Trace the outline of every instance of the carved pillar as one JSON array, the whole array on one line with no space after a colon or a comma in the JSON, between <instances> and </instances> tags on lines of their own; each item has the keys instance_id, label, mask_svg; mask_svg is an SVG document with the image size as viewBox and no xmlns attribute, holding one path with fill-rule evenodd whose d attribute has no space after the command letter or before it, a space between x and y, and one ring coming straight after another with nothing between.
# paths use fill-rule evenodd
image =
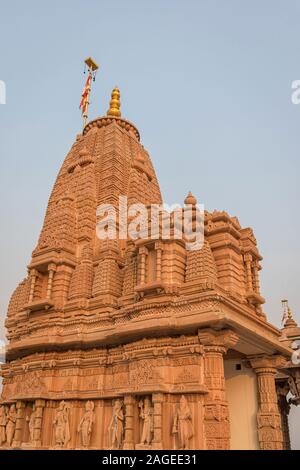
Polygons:
<instances>
[{"instance_id":1,"label":"carved pillar","mask_svg":"<svg viewBox=\"0 0 300 470\"><path fill-rule=\"evenodd\" d=\"M158 242L155 244L156 254L157 252L156 259L156 278L157 282L159 282L161 281L162 261L162 246L160 242Z\"/></svg>"},{"instance_id":2,"label":"carved pillar","mask_svg":"<svg viewBox=\"0 0 300 470\"><path fill-rule=\"evenodd\" d=\"M234 332L227 330L215 331L211 329L198 330L198 335L200 342L204 347L204 362L205 384L210 392L205 398L205 404L204 423L206 443L207 449L216 450L223 450L230 449L230 429L228 404L225 391L224 362L223 357L229 347L233 347L238 340L238 336Z\"/></svg>"},{"instance_id":3,"label":"carved pillar","mask_svg":"<svg viewBox=\"0 0 300 470\"><path fill-rule=\"evenodd\" d=\"M32 445L35 447L41 447L42 443L42 426L43 412L45 405L45 400L43 400L39 399L35 401L35 405L36 415L34 425L34 439Z\"/></svg>"},{"instance_id":4,"label":"carved pillar","mask_svg":"<svg viewBox=\"0 0 300 470\"><path fill-rule=\"evenodd\" d=\"M31 303L33 301L34 297L34 292L35 288L36 280L38 276L38 271L35 269L31 269L30 272L30 286L29 299L29 303Z\"/></svg>"},{"instance_id":5,"label":"carved pillar","mask_svg":"<svg viewBox=\"0 0 300 470\"><path fill-rule=\"evenodd\" d=\"M50 263L48 267L48 272L49 274L47 288L46 297L49 301L51 298L53 281L54 274L56 270L56 266L54 263Z\"/></svg>"},{"instance_id":6,"label":"carved pillar","mask_svg":"<svg viewBox=\"0 0 300 470\"><path fill-rule=\"evenodd\" d=\"M16 406L17 414L16 419L16 423L14 437L12 447L21 447L22 441L22 437L24 426L25 415L24 411L25 407L25 403L21 401L17 401Z\"/></svg>"},{"instance_id":7,"label":"carved pillar","mask_svg":"<svg viewBox=\"0 0 300 470\"><path fill-rule=\"evenodd\" d=\"M152 443L152 448L157 450L159 449L163 449L162 436L162 404L164 400L163 394L161 393L153 393L152 396L152 400L154 407L154 422L153 420L154 427L154 431Z\"/></svg>"},{"instance_id":8,"label":"carved pillar","mask_svg":"<svg viewBox=\"0 0 300 470\"><path fill-rule=\"evenodd\" d=\"M251 266L252 258L251 254L248 253L244 255L244 258L246 270L246 278L247 288L248 292L251 292L253 290L252 275Z\"/></svg>"},{"instance_id":9,"label":"carved pillar","mask_svg":"<svg viewBox=\"0 0 300 470\"><path fill-rule=\"evenodd\" d=\"M259 264L257 260L255 260L252 262L253 276L253 290L257 293L259 294L260 290L259 279L258 270L259 272Z\"/></svg>"},{"instance_id":10,"label":"carved pillar","mask_svg":"<svg viewBox=\"0 0 300 470\"><path fill-rule=\"evenodd\" d=\"M275 377L278 367L286 361L280 356L263 356L250 359L251 366L255 371L257 375L259 409L257 415L258 436L261 450L279 450L283 449L283 436L281 422L281 418L278 407L276 390L275 385Z\"/></svg>"},{"instance_id":11,"label":"carved pillar","mask_svg":"<svg viewBox=\"0 0 300 470\"><path fill-rule=\"evenodd\" d=\"M145 284L146 280L146 257L148 253L148 251L146 247L142 247L139 249L139 253L141 257L140 262L140 284Z\"/></svg>"},{"instance_id":12,"label":"carved pillar","mask_svg":"<svg viewBox=\"0 0 300 470\"><path fill-rule=\"evenodd\" d=\"M133 435L134 429L134 406L135 400L133 396L132 395L128 395L124 397L125 413L125 429L124 440L123 449L126 450L130 450L134 449L134 439Z\"/></svg>"}]
</instances>

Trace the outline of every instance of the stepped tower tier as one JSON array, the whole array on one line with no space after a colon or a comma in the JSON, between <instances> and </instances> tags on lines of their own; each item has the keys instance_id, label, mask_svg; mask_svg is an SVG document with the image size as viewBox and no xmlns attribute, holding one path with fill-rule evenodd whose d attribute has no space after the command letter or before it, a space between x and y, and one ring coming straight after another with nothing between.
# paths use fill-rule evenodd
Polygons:
<instances>
[{"instance_id":1,"label":"stepped tower tier","mask_svg":"<svg viewBox=\"0 0 300 470\"><path fill-rule=\"evenodd\" d=\"M176 213L170 215L170 238L163 237L159 224L157 237L146 236L139 238L121 237L120 198L128 205L143 204L148 218L145 229L151 225L151 206L162 204L160 188L148 153L140 142L140 135L135 125L120 116L120 90L115 86L106 115L89 122L73 144L61 167L50 196L42 230L28 267L28 274L12 294L6 320L8 342L6 360L2 368L3 384L0 407L0 416L11 421L1 446L38 448L195 449L261 448L280 449L287 445L286 432L287 420L277 402L275 378L277 371L285 366L291 352L288 344L280 339L281 332L268 322L262 308L264 301L260 293L259 274L262 259L252 229L241 227L238 220L223 211L204 212L204 242L196 251L189 250L184 238L175 237ZM98 208L109 204L116 214L116 236L104 239L97 235ZM190 192L183 203L192 207L192 225L198 209L195 196ZM236 399L243 394L251 399L247 408L241 414ZM89 422L91 431L87 436L83 422Z\"/></svg>"}]
</instances>

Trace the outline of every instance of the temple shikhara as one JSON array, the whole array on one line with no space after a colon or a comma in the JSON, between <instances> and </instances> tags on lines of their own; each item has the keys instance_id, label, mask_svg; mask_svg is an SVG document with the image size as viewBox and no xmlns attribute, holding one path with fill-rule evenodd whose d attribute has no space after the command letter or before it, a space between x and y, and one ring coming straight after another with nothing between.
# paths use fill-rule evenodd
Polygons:
<instances>
[{"instance_id":1,"label":"temple shikhara","mask_svg":"<svg viewBox=\"0 0 300 470\"><path fill-rule=\"evenodd\" d=\"M25 277L12 294L5 323L8 341L5 363L2 367L3 386L0 404L0 448L74 449L290 449L288 418L290 407L300 403L300 371L297 360L292 361L292 344L300 335L300 331L290 312L281 331L269 323L262 307L264 300L260 292L259 275L262 260L253 231L240 225L239 220L223 211L205 212L203 246L197 250L188 250L183 239L148 238L103 240L96 236L97 206L111 203L118 211L119 197L126 196L129 204L141 203L147 206L162 203L162 196L150 156L141 143L138 128L120 115L120 90L114 88L107 115L86 123L82 133L78 135L63 163L51 193L42 229ZM197 200L190 192L183 203L196 206Z\"/></svg>"}]
</instances>

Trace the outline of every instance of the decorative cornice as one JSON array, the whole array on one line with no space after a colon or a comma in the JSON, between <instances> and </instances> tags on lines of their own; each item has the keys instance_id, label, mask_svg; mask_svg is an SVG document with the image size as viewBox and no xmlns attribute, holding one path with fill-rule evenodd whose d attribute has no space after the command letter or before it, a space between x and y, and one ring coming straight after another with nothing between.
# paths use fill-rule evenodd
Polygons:
<instances>
[{"instance_id":1,"label":"decorative cornice","mask_svg":"<svg viewBox=\"0 0 300 470\"><path fill-rule=\"evenodd\" d=\"M140 140L140 136L139 132L135 126L129 121L122 118L115 117L109 116L105 116L107 117L100 117L94 120L89 122L86 126L83 131L83 135L85 135L93 128L100 128L108 126L113 123L115 123L122 129L126 131L131 133L138 141Z\"/></svg>"}]
</instances>

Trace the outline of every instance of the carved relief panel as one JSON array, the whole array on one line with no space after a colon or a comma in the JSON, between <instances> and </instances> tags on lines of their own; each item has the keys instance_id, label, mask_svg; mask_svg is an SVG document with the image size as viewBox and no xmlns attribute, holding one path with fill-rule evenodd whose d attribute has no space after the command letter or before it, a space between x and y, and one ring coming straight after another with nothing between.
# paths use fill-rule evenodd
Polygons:
<instances>
[{"instance_id":1,"label":"carved relief panel","mask_svg":"<svg viewBox=\"0 0 300 470\"><path fill-rule=\"evenodd\" d=\"M204 394L187 394L183 395L177 394L175 395L166 395L163 405L163 448L172 450L179 449L205 449L204 428Z\"/></svg>"}]
</instances>

